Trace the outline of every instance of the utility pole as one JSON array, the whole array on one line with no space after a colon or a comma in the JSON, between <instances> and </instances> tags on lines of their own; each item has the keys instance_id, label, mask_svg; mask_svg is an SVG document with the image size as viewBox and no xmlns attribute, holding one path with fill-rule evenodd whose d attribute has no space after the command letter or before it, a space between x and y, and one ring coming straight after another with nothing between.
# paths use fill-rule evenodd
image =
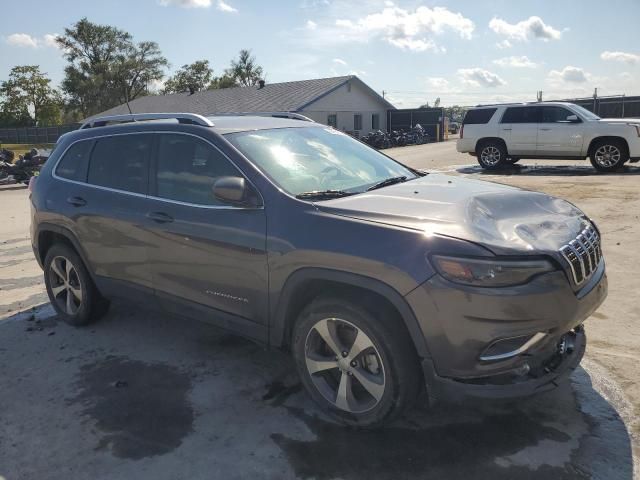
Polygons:
<instances>
[{"instance_id":1,"label":"utility pole","mask_svg":"<svg viewBox=\"0 0 640 480\"><path fill-rule=\"evenodd\" d=\"M384 90L382 90L382 95L383 99L385 99L386 91Z\"/></svg>"},{"instance_id":2,"label":"utility pole","mask_svg":"<svg viewBox=\"0 0 640 480\"><path fill-rule=\"evenodd\" d=\"M593 113L597 115L597 105L598 91L598 87L596 87L594 88L593 101Z\"/></svg>"},{"instance_id":3,"label":"utility pole","mask_svg":"<svg viewBox=\"0 0 640 480\"><path fill-rule=\"evenodd\" d=\"M542 102L543 92L544 91L537 91L537 102Z\"/></svg>"}]
</instances>

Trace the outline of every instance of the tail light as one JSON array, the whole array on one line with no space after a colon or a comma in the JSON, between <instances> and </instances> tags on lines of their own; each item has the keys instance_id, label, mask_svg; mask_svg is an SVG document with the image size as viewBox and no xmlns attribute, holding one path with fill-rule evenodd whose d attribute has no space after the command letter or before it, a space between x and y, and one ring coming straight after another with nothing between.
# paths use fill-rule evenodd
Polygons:
<instances>
[{"instance_id":1,"label":"tail light","mask_svg":"<svg viewBox=\"0 0 640 480\"><path fill-rule=\"evenodd\" d=\"M463 123L460 129L460 137L458 138L462 139L463 137L464 128L464 124Z\"/></svg>"},{"instance_id":2,"label":"tail light","mask_svg":"<svg viewBox=\"0 0 640 480\"><path fill-rule=\"evenodd\" d=\"M33 192L34 187L37 179L37 176L33 176L29 178L28 190L30 193Z\"/></svg>"}]
</instances>

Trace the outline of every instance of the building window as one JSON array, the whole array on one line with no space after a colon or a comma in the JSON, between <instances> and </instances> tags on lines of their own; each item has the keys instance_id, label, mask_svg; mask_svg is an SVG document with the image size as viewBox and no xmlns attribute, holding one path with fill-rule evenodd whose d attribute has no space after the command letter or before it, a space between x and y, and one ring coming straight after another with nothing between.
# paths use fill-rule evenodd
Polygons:
<instances>
[{"instance_id":1,"label":"building window","mask_svg":"<svg viewBox=\"0 0 640 480\"><path fill-rule=\"evenodd\" d=\"M332 114L327 116L327 125L328 125L332 127L337 128L337 116L336 114Z\"/></svg>"},{"instance_id":2,"label":"building window","mask_svg":"<svg viewBox=\"0 0 640 480\"><path fill-rule=\"evenodd\" d=\"M362 130L362 115L360 114L355 114L354 117L354 130Z\"/></svg>"},{"instance_id":3,"label":"building window","mask_svg":"<svg viewBox=\"0 0 640 480\"><path fill-rule=\"evenodd\" d=\"M377 130L380 128L379 123L379 114L372 114L371 122L372 128L372 130Z\"/></svg>"}]
</instances>

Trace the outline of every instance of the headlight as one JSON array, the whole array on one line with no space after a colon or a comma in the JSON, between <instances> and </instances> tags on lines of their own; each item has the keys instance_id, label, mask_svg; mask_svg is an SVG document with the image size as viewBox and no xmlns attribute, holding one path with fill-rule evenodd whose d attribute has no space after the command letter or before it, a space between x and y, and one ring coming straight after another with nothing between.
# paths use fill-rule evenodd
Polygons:
<instances>
[{"instance_id":1,"label":"headlight","mask_svg":"<svg viewBox=\"0 0 640 480\"><path fill-rule=\"evenodd\" d=\"M546 260L531 260L477 259L442 256L432 256L432 262L439 273L448 280L457 283L481 287L499 287L517 285L525 283L536 275L556 270L553 264Z\"/></svg>"}]
</instances>

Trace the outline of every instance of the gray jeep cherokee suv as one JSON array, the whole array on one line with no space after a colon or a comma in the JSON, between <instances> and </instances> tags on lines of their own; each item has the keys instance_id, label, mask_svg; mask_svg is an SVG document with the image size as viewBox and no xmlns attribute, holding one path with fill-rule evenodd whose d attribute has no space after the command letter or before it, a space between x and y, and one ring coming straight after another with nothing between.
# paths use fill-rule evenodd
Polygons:
<instances>
[{"instance_id":1,"label":"gray jeep cherokee suv","mask_svg":"<svg viewBox=\"0 0 640 480\"><path fill-rule=\"evenodd\" d=\"M302 381L315 401L342 423L376 426L406 410L424 389L429 399L454 395L494 397L523 396L553 388L579 364L585 350L584 320L602 303L608 290L598 231L592 220L570 203L547 195L496 184L416 171L329 127L301 119L267 116L203 117L191 114L146 114L97 119L62 137L32 188L32 242L35 255L43 268L48 294L59 316L72 325L83 325L101 316L112 297L130 298L139 304L206 321L271 346L291 349Z\"/></svg>"}]
</instances>

